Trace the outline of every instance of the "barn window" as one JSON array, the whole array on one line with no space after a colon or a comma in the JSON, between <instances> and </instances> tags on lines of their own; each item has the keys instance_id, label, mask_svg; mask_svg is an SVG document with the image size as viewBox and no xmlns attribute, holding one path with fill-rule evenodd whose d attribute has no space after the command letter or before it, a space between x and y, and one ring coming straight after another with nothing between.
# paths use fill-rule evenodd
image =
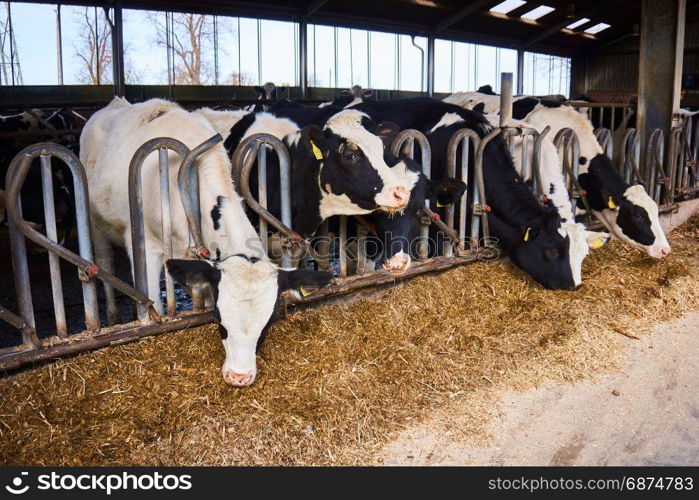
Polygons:
<instances>
[{"instance_id":1,"label":"barn window","mask_svg":"<svg viewBox=\"0 0 699 500\"><path fill-rule=\"evenodd\" d=\"M596 34L611 27L612 26L606 23L599 23L583 31L586 33L591 34Z\"/></svg>"},{"instance_id":2,"label":"barn window","mask_svg":"<svg viewBox=\"0 0 699 500\"><path fill-rule=\"evenodd\" d=\"M112 84L112 50L111 31L109 21L102 8L92 7L62 6L60 20L61 28L63 79L63 84L94 85Z\"/></svg>"},{"instance_id":3,"label":"barn window","mask_svg":"<svg viewBox=\"0 0 699 500\"><path fill-rule=\"evenodd\" d=\"M569 58L545 54L525 52L524 77L524 93L531 95L540 95L557 94L568 95L570 86L571 59Z\"/></svg>"},{"instance_id":4,"label":"barn window","mask_svg":"<svg viewBox=\"0 0 699 500\"><path fill-rule=\"evenodd\" d=\"M548 14L556 10L552 7L544 5L542 5L522 15L521 18L526 20L535 21Z\"/></svg>"},{"instance_id":5,"label":"barn window","mask_svg":"<svg viewBox=\"0 0 699 500\"><path fill-rule=\"evenodd\" d=\"M159 35L156 26L167 26L170 22L165 12L134 10L124 9L123 17L125 80L127 84L144 84L148 85L163 84L168 84L171 72L168 68L170 61L168 55L166 33L161 31Z\"/></svg>"},{"instance_id":6,"label":"barn window","mask_svg":"<svg viewBox=\"0 0 699 500\"><path fill-rule=\"evenodd\" d=\"M525 4L526 4L526 0L505 0L490 9L490 12L501 14L506 14L520 7Z\"/></svg>"},{"instance_id":7,"label":"barn window","mask_svg":"<svg viewBox=\"0 0 699 500\"><path fill-rule=\"evenodd\" d=\"M60 69L58 61L56 18L57 7L53 5L33 4L10 2L0 2L0 31L3 35L0 45L0 85L55 85L59 83Z\"/></svg>"},{"instance_id":8,"label":"barn window","mask_svg":"<svg viewBox=\"0 0 699 500\"><path fill-rule=\"evenodd\" d=\"M511 49L443 40L436 40L435 47L435 91L448 93L474 90L483 85L491 85L495 91L499 91L500 79L501 72L512 72L514 78L517 79L517 51Z\"/></svg>"},{"instance_id":9,"label":"barn window","mask_svg":"<svg viewBox=\"0 0 699 500\"><path fill-rule=\"evenodd\" d=\"M588 18L583 18L570 24L566 27L567 29L572 30L573 30L589 22L591 20Z\"/></svg>"}]
</instances>

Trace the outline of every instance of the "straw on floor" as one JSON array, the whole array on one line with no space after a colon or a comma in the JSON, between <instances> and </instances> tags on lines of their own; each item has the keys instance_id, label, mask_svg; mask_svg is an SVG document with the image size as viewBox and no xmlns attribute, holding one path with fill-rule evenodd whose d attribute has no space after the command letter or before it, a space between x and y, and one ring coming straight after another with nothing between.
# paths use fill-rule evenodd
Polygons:
<instances>
[{"instance_id":1,"label":"straw on floor","mask_svg":"<svg viewBox=\"0 0 699 500\"><path fill-rule=\"evenodd\" d=\"M220 372L224 352L215 326L206 326L85 354L0 379L0 464L74 465L111 464L346 464L371 463L373 454L397 431L408 428L455 399L471 401L473 408L485 408L483 397L502 388L523 389L549 381L575 381L613 367L623 345L654 324L696 308L699 302L699 215L671 234L672 256L658 262L616 241L595 252L585 261L583 287L574 292L544 290L507 262L477 263L432 276L419 277L374 299L297 313L273 327L258 360L259 378L251 388L237 390L224 384ZM466 432L482 432L476 421L488 415L474 413L472 426L460 419Z\"/></svg>"}]
</instances>

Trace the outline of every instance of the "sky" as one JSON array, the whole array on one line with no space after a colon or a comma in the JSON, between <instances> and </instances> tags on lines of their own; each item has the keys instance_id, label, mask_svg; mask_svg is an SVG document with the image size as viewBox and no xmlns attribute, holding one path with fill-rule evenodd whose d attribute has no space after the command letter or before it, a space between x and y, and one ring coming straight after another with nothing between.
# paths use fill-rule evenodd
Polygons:
<instances>
[{"instance_id":1,"label":"sky","mask_svg":"<svg viewBox=\"0 0 699 500\"><path fill-rule=\"evenodd\" d=\"M309 76L316 86L347 88L353 84L382 89L421 90L425 84L421 79L421 51L414 47L409 36L386 33L308 25ZM225 83L234 73L242 72L254 85L272 81L279 85L284 84L298 85L298 27L293 23L242 18L218 17L218 65L219 83ZM500 71L516 72L516 50L441 40L435 40L435 92L475 90L481 85L490 84L498 90ZM49 85L58 83L56 5L13 3L11 5L14 29L25 85ZM157 45L154 28L148 14L164 22L165 13L131 10L124 10L125 66L129 83L152 84L167 84L167 48ZM525 94L568 93L569 71L565 59L527 53L525 57ZM81 28L79 20L83 7L62 6L61 11L64 84L78 84L84 67L77 57L75 48ZM212 43L204 52L203 62L212 68L210 79L203 83L214 84L213 69L216 65ZM417 36L416 42L426 53L426 38ZM0 19L5 19L7 8L4 2L0 4ZM213 26L213 16L207 16L206 22ZM97 15L102 16L104 11L97 9ZM258 58L258 41L261 46Z\"/></svg>"}]
</instances>

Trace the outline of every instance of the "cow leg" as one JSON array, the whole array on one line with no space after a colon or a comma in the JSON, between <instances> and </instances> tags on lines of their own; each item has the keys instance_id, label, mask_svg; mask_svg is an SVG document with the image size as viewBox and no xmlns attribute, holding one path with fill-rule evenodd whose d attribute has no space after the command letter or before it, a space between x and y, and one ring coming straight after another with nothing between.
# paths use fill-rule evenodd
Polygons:
<instances>
[{"instance_id":1,"label":"cow leg","mask_svg":"<svg viewBox=\"0 0 699 500\"><path fill-rule=\"evenodd\" d=\"M114 252L111 244L102 232L94 225L91 232L95 255L95 260L98 266L110 274L114 275ZM115 292L113 287L105 282L103 282L106 302L106 307L107 321L109 325L113 325L121 323L121 314L116 302Z\"/></svg>"}]
</instances>

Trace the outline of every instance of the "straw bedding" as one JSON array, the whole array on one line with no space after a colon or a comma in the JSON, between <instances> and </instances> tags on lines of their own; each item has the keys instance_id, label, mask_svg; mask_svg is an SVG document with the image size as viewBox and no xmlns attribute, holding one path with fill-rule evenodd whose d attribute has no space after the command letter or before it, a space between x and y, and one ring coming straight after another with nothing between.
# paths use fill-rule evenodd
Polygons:
<instances>
[{"instance_id":1,"label":"straw bedding","mask_svg":"<svg viewBox=\"0 0 699 500\"><path fill-rule=\"evenodd\" d=\"M672 234L673 256L659 263L616 241L593 253L585 262L583 287L575 292L555 292L544 290L506 262L472 264L437 275L420 277L388 291L382 298L330 306L295 314L274 326L260 354L258 381L249 389L235 389L225 385L219 372L224 354L215 326L192 329L82 355L0 379L0 463L54 465L131 464L153 465L204 464L372 464L372 454L397 433L458 400L474 408L473 419L454 414L454 422L469 434L483 432L479 422L487 418L488 397L501 389L524 389L549 381L574 381L613 368L623 345L654 324L696 308L699 301L699 215Z\"/></svg>"}]
</instances>

